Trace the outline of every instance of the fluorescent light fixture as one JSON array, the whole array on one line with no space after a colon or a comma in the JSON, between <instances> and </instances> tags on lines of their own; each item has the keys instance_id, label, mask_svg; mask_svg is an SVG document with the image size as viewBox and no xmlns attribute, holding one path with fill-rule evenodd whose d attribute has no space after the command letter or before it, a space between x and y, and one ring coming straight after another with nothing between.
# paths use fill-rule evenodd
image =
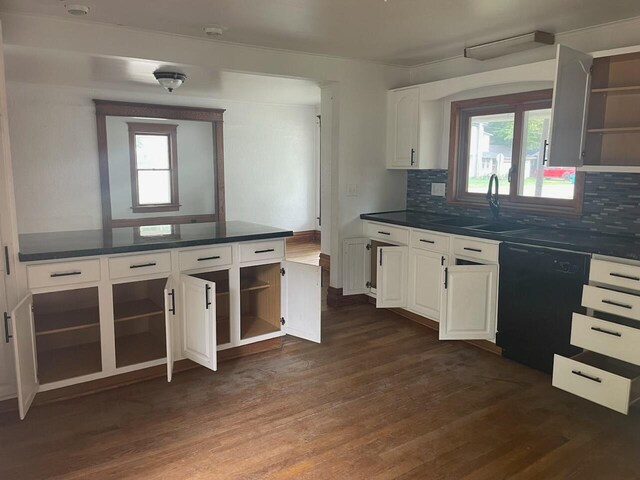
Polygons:
<instances>
[{"instance_id":1,"label":"fluorescent light fixture","mask_svg":"<svg viewBox=\"0 0 640 480\"><path fill-rule=\"evenodd\" d=\"M486 60L542 46L547 45L553 45L555 41L555 34L540 31L535 31L530 33L478 45L464 48L464 57L480 60Z\"/></svg>"}]
</instances>

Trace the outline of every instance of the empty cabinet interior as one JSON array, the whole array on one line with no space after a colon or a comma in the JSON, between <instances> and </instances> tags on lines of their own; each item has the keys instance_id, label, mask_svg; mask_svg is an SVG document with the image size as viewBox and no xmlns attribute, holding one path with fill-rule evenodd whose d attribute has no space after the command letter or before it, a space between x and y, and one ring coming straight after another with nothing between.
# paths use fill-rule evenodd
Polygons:
<instances>
[{"instance_id":1,"label":"empty cabinet interior","mask_svg":"<svg viewBox=\"0 0 640 480\"><path fill-rule=\"evenodd\" d=\"M281 325L281 269L280 264L268 264L241 268L240 278L241 298L241 338L244 339L280 331Z\"/></svg>"},{"instance_id":2,"label":"empty cabinet interior","mask_svg":"<svg viewBox=\"0 0 640 480\"><path fill-rule=\"evenodd\" d=\"M204 280L216 283L216 339L217 345L222 345L230 343L230 304L229 281L229 270L222 270L196 274L191 276Z\"/></svg>"}]
</instances>

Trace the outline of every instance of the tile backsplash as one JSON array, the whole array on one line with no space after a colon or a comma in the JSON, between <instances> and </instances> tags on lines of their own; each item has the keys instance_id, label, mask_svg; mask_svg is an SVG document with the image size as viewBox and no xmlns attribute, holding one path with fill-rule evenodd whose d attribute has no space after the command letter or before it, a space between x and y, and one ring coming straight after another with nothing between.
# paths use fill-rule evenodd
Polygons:
<instances>
[{"instance_id":1,"label":"tile backsplash","mask_svg":"<svg viewBox=\"0 0 640 480\"><path fill-rule=\"evenodd\" d=\"M501 217L517 222L534 225L579 229L611 234L640 236L640 174L612 173L587 173L585 186L583 212L581 217L566 217L501 211ZM489 208L478 209L447 205L445 198L431 195L431 183L447 183L447 170L416 170L408 172L407 195L407 209L445 214L490 217Z\"/></svg>"}]
</instances>

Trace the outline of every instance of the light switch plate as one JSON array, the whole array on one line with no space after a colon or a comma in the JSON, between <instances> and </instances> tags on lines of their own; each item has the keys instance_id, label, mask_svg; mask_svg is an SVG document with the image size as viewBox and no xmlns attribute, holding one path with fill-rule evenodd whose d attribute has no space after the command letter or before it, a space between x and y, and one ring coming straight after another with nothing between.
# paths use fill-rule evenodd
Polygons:
<instances>
[{"instance_id":1,"label":"light switch plate","mask_svg":"<svg viewBox=\"0 0 640 480\"><path fill-rule=\"evenodd\" d=\"M347 184L346 187L346 195L350 197L357 197L358 195L358 185L356 184Z\"/></svg>"},{"instance_id":2,"label":"light switch plate","mask_svg":"<svg viewBox=\"0 0 640 480\"><path fill-rule=\"evenodd\" d=\"M445 197L446 185L445 183L432 183L431 186L431 194L432 196L436 196Z\"/></svg>"}]
</instances>

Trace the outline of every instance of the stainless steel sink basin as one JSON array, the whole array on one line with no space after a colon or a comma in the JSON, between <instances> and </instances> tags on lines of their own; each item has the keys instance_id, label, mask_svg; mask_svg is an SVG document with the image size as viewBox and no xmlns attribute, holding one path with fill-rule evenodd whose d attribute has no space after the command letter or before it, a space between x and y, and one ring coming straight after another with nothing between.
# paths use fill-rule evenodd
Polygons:
<instances>
[{"instance_id":1,"label":"stainless steel sink basin","mask_svg":"<svg viewBox=\"0 0 640 480\"><path fill-rule=\"evenodd\" d=\"M501 223L495 223L480 225L475 225L467 227L463 227L468 229L473 230L485 232L500 233L509 233L524 230L528 227L526 227L521 225L508 223Z\"/></svg>"}]
</instances>

